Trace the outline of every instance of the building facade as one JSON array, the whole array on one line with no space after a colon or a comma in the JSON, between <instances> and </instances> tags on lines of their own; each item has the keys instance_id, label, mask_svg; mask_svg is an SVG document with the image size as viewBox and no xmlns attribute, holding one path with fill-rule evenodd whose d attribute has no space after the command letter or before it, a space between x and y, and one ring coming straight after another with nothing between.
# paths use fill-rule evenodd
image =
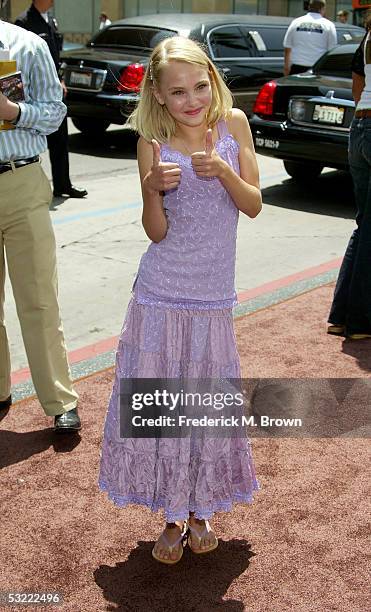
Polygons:
<instances>
[{"instance_id":1,"label":"building facade","mask_svg":"<svg viewBox=\"0 0 371 612\"><path fill-rule=\"evenodd\" d=\"M76 0L54 0L54 14L58 21L60 30L65 33L66 40L77 42L86 42L99 27L99 14L103 10L112 21L126 17L156 13L179 13L186 12L262 14L266 15L289 16L294 17L303 14L303 0ZM327 15L330 19L334 19L337 12L342 9L351 10L351 0L327 0ZM11 21L29 6L31 0L9 0L7 18Z\"/></svg>"}]
</instances>

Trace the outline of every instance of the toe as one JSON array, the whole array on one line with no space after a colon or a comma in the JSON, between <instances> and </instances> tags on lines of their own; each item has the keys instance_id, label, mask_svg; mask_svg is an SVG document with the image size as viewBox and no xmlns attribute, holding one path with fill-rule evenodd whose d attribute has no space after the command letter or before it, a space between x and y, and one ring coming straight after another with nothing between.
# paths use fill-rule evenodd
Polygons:
<instances>
[{"instance_id":1,"label":"toe","mask_svg":"<svg viewBox=\"0 0 371 612\"><path fill-rule=\"evenodd\" d=\"M178 558L179 552L179 547L177 547L173 549L171 553L171 560L176 560Z\"/></svg>"},{"instance_id":2,"label":"toe","mask_svg":"<svg viewBox=\"0 0 371 612\"><path fill-rule=\"evenodd\" d=\"M212 546L214 542L214 537L211 531L203 538L202 543L203 550L204 549L208 548Z\"/></svg>"},{"instance_id":3,"label":"toe","mask_svg":"<svg viewBox=\"0 0 371 612\"><path fill-rule=\"evenodd\" d=\"M158 543L157 546L156 550L156 554L159 558L163 559L166 558L166 551L161 544Z\"/></svg>"}]
</instances>

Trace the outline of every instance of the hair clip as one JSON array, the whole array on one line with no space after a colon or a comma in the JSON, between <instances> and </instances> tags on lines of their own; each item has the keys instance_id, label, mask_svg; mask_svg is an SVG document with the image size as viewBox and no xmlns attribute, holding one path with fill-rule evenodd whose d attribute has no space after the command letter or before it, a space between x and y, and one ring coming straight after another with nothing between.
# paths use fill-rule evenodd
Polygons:
<instances>
[{"instance_id":1,"label":"hair clip","mask_svg":"<svg viewBox=\"0 0 371 612\"><path fill-rule=\"evenodd\" d=\"M149 65L149 77L151 82L153 82L153 78L152 65L152 60L150 60Z\"/></svg>"}]
</instances>

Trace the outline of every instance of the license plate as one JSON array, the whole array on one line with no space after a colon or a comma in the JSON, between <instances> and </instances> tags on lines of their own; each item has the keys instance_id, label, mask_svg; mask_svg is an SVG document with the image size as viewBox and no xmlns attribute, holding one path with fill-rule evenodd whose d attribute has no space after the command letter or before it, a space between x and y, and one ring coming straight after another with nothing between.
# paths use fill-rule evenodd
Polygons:
<instances>
[{"instance_id":1,"label":"license plate","mask_svg":"<svg viewBox=\"0 0 371 612\"><path fill-rule=\"evenodd\" d=\"M268 139L269 138L256 137L255 140L256 146L261 147L263 147L273 149L278 149L280 144L278 140Z\"/></svg>"},{"instance_id":2,"label":"license plate","mask_svg":"<svg viewBox=\"0 0 371 612\"><path fill-rule=\"evenodd\" d=\"M91 87L92 81L92 73L74 72L72 71L70 74L70 80L69 78L70 85L83 85L81 86Z\"/></svg>"},{"instance_id":3,"label":"license plate","mask_svg":"<svg viewBox=\"0 0 371 612\"><path fill-rule=\"evenodd\" d=\"M312 118L314 122L315 121L324 123L328 123L337 125L341 125L343 123L344 113L344 108L337 107L333 106L319 105L315 105Z\"/></svg>"}]
</instances>

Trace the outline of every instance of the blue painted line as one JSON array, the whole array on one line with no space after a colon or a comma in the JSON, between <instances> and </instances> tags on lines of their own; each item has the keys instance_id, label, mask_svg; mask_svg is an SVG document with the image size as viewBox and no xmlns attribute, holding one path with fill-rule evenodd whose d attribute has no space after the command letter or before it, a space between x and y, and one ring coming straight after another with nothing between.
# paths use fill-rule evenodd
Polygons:
<instances>
[{"instance_id":1,"label":"blue painted line","mask_svg":"<svg viewBox=\"0 0 371 612\"><path fill-rule=\"evenodd\" d=\"M237 305L233 311L234 318L258 312L258 311L286 301L291 298L296 297L302 294L330 283L336 281L339 271L338 267L310 278L303 279L286 286L281 287L271 292L250 299Z\"/></svg>"},{"instance_id":2,"label":"blue painted line","mask_svg":"<svg viewBox=\"0 0 371 612\"><path fill-rule=\"evenodd\" d=\"M72 380L75 381L92 374L96 374L106 369L115 366L116 350L112 350L89 359L70 365ZM12 386L12 397L14 402L29 398L36 396L36 392L31 380L30 379Z\"/></svg>"},{"instance_id":3,"label":"blue painted line","mask_svg":"<svg viewBox=\"0 0 371 612\"><path fill-rule=\"evenodd\" d=\"M53 225L58 225L72 222L77 221L81 219L112 215L127 209L132 209L137 208L142 206L142 202L137 202L133 203L127 204L114 208L100 209L101 210L83 212L75 215L71 215L60 219L53 219Z\"/></svg>"},{"instance_id":4,"label":"blue painted line","mask_svg":"<svg viewBox=\"0 0 371 612\"><path fill-rule=\"evenodd\" d=\"M52 225L59 225L73 222L78 221L82 219L91 218L114 215L114 214L119 213L125 210L134 209L138 208L142 206L142 201L121 205L116 207L83 212L74 215L70 215L59 219L52 219ZM266 181L273 179L279 178L283 178L289 176L285 173L281 173L279 174L269 175L261 177L261 182Z\"/></svg>"}]
</instances>

